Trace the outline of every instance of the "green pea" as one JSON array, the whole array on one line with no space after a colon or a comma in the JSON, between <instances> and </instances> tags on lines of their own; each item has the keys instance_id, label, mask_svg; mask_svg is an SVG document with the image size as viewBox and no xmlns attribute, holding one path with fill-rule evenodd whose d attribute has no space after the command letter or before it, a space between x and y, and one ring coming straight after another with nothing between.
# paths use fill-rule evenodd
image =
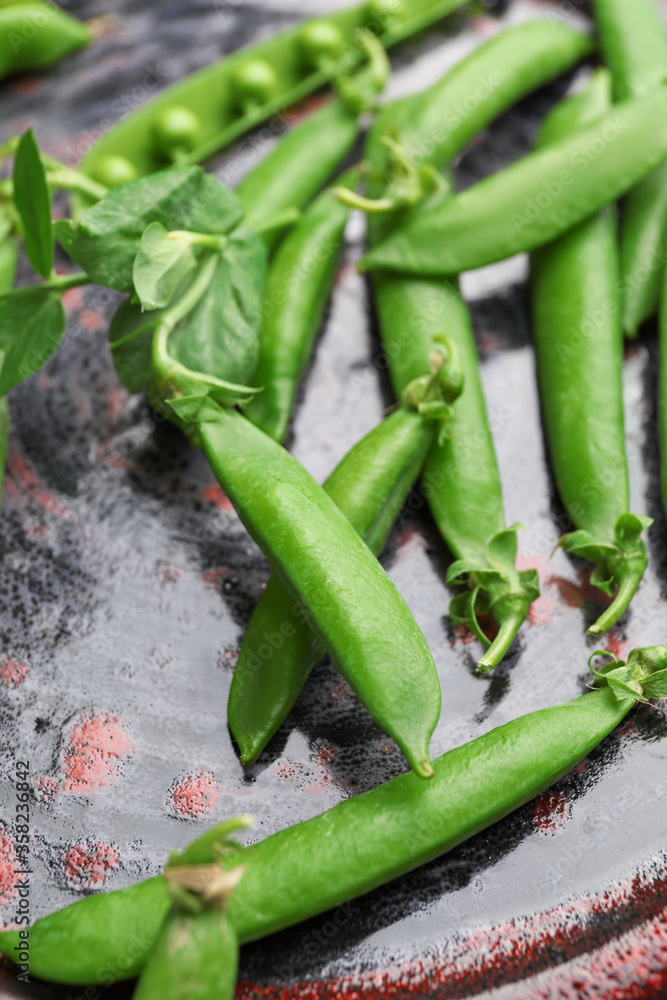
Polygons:
<instances>
[{"instance_id":1,"label":"green pea","mask_svg":"<svg viewBox=\"0 0 667 1000\"><path fill-rule=\"evenodd\" d=\"M266 61L262 59L252 59L241 64L235 71L232 78L232 85L236 101L240 109L244 112L263 105L276 96L280 88L278 77L272 66Z\"/></svg>"},{"instance_id":2,"label":"green pea","mask_svg":"<svg viewBox=\"0 0 667 1000\"><path fill-rule=\"evenodd\" d=\"M172 156L179 150L190 151L196 146L201 130L200 119L188 108L181 105L169 105L160 112L153 123L153 135L156 148L160 153L168 157Z\"/></svg>"},{"instance_id":3,"label":"green pea","mask_svg":"<svg viewBox=\"0 0 667 1000\"><path fill-rule=\"evenodd\" d=\"M239 138L251 127L280 108L288 108L305 98L322 84L323 76L330 79L342 71L344 80L366 61L357 41L358 31L369 24L370 8L367 1L297 25L230 55L174 84L169 90L146 102L114 127L112 133L104 136L82 163L83 169L90 173L96 159L108 152L125 154L137 165L142 176L164 167L164 158L155 146L153 122L166 101L188 107L199 117L202 128L195 147L187 156L187 163L201 162ZM411 0L405 18L387 21L387 30L381 33L383 47L393 46L440 20L464 4L466 0ZM77 218L92 203L90 198L78 192L72 198L73 217ZM0 30L0 76L2 72L3 37ZM317 187L303 199L308 200L318 191ZM329 175L326 170L319 186L325 183ZM392 4L388 12L393 15L398 9ZM309 152L320 148L314 144ZM318 158L310 154L311 163Z\"/></svg>"},{"instance_id":4,"label":"green pea","mask_svg":"<svg viewBox=\"0 0 667 1000\"><path fill-rule=\"evenodd\" d=\"M138 176L136 168L126 157L116 154L107 154L94 162L92 172L94 179L108 188L114 188L133 180Z\"/></svg>"},{"instance_id":5,"label":"green pea","mask_svg":"<svg viewBox=\"0 0 667 1000\"><path fill-rule=\"evenodd\" d=\"M344 39L341 31L337 26L326 20L307 23L300 33L300 44L309 65L315 68L319 68L324 64L330 65L338 61L342 56L344 49Z\"/></svg>"}]
</instances>

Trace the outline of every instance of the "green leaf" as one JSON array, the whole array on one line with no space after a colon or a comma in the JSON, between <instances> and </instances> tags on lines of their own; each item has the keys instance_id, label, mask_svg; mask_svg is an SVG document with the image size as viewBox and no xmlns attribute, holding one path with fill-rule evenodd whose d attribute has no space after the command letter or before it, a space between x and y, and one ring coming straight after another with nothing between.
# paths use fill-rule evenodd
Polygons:
<instances>
[{"instance_id":1,"label":"green leaf","mask_svg":"<svg viewBox=\"0 0 667 1000\"><path fill-rule=\"evenodd\" d=\"M615 538L618 545L623 551L630 552L634 551L637 547L643 532L649 528L653 523L653 519L646 516L639 516L629 512L621 515L616 523L614 530Z\"/></svg>"},{"instance_id":2,"label":"green leaf","mask_svg":"<svg viewBox=\"0 0 667 1000\"><path fill-rule=\"evenodd\" d=\"M0 396L5 395L9 390L41 368L58 346L66 325L66 319L59 292L38 286L8 292L0 298Z\"/></svg>"},{"instance_id":3,"label":"green leaf","mask_svg":"<svg viewBox=\"0 0 667 1000\"><path fill-rule=\"evenodd\" d=\"M599 541L588 531L581 529L574 532L564 535L559 543L566 552L577 555L592 562L602 563L618 554L618 550L613 544Z\"/></svg>"},{"instance_id":4,"label":"green leaf","mask_svg":"<svg viewBox=\"0 0 667 1000\"><path fill-rule=\"evenodd\" d=\"M520 585L525 592L530 602L531 603L539 597L541 592L540 589L539 574L536 569L518 571Z\"/></svg>"},{"instance_id":5,"label":"green leaf","mask_svg":"<svg viewBox=\"0 0 667 1000\"><path fill-rule=\"evenodd\" d=\"M245 384L252 376L258 359L262 293L266 270L266 248L260 237L250 230L239 229L234 232L221 255L216 271L208 291L188 316L180 322L170 336L168 347L170 355L191 371L203 373L232 383Z\"/></svg>"},{"instance_id":6,"label":"green leaf","mask_svg":"<svg viewBox=\"0 0 667 1000\"><path fill-rule=\"evenodd\" d=\"M105 197L85 213L76 224L68 220L55 223L56 235L69 255L95 282L121 291L130 292L133 287L133 265L140 248L143 233L152 222L160 222L168 231L183 230L208 234L225 235L241 221L243 209L238 197L200 167L188 167L174 167L128 183L110 191Z\"/></svg>"},{"instance_id":7,"label":"green leaf","mask_svg":"<svg viewBox=\"0 0 667 1000\"><path fill-rule=\"evenodd\" d=\"M160 309L169 305L177 289L187 275L196 267L197 261L191 244L183 239L175 238L169 233L162 223L157 221L150 224L143 233L139 251L133 265L133 279L135 291L145 309Z\"/></svg>"},{"instance_id":8,"label":"green leaf","mask_svg":"<svg viewBox=\"0 0 667 1000\"><path fill-rule=\"evenodd\" d=\"M643 681L642 685L644 693L649 699L663 699L667 698L667 668L653 674L647 679Z\"/></svg>"},{"instance_id":9,"label":"green leaf","mask_svg":"<svg viewBox=\"0 0 667 1000\"><path fill-rule=\"evenodd\" d=\"M591 575L590 581L591 585L601 590L610 597L614 595L616 587L616 582L613 574L610 568L606 562L602 562L596 566Z\"/></svg>"},{"instance_id":10,"label":"green leaf","mask_svg":"<svg viewBox=\"0 0 667 1000\"><path fill-rule=\"evenodd\" d=\"M139 393L148 382L151 372L151 347L154 328L163 311L147 312L142 311L141 305L128 298L120 303L111 321L109 329L109 339L114 367L121 383L130 393Z\"/></svg>"},{"instance_id":11,"label":"green leaf","mask_svg":"<svg viewBox=\"0 0 667 1000\"><path fill-rule=\"evenodd\" d=\"M39 150L31 128L22 135L15 157L13 174L14 202L22 220L26 254L33 268L44 278L49 278L53 267L54 247L53 225L51 217L51 197Z\"/></svg>"},{"instance_id":12,"label":"green leaf","mask_svg":"<svg viewBox=\"0 0 667 1000\"><path fill-rule=\"evenodd\" d=\"M450 617L455 624L463 624L468 626L479 641L488 648L490 641L482 630L477 618L477 611L486 612L482 591L479 586L473 590L465 592L454 597L450 603L449 610Z\"/></svg>"},{"instance_id":13,"label":"green leaf","mask_svg":"<svg viewBox=\"0 0 667 1000\"><path fill-rule=\"evenodd\" d=\"M518 541L517 532L524 527L519 524L515 524L495 534L489 541L487 547L489 561L501 571L510 572L514 569L518 548Z\"/></svg>"}]
</instances>

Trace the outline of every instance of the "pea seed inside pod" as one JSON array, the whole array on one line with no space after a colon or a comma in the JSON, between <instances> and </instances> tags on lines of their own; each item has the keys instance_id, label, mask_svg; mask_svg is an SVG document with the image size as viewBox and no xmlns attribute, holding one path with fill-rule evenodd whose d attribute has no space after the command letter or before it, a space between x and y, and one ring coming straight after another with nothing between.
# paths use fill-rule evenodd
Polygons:
<instances>
[{"instance_id":1,"label":"pea seed inside pod","mask_svg":"<svg viewBox=\"0 0 667 1000\"><path fill-rule=\"evenodd\" d=\"M266 61L261 59L252 59L237 68L232 79L232 84L237 104L241 110L245 113L264 104L277 94L279 90L279 81L276 73L272 66Z\"/></svg>"},{"instance_id":2,"label":"pea seed inside pod","mask_svg":"<svg viewBox=\"0 0 667 1000\"><path fill-rule=\"evenodd\" d=\"M153 136L156 148L162 154L169 157L178 151L189 151L196 146L201 130L200 119L188 108L181 105L171 105L162 110L156 118L153 124Z\"/></svg>"},{"instance_id":3,"label":"pea seed inside pod","mask_svg":"<svg viewBox=\"0 0 667 1000\"><path fill-rule=\"evenodd\" d=\"M94 179L108 188L114 188L137 178L138 174L136 168L126 157L116 154L108 154L95 162L92 171Z\"/></svg>"},{"instance_id":4,"label":"pea seed inside pod","mask_svg":"<svg viewBox=\"0 0 667 1000\"><path fill-rule=\"evenodd\" d=\"M330 22L322 20L309 23L301 30L299 42L309 67L319 69L338 61L343 54L344 42L340 29Z\"/></svg>"}]
</instances>

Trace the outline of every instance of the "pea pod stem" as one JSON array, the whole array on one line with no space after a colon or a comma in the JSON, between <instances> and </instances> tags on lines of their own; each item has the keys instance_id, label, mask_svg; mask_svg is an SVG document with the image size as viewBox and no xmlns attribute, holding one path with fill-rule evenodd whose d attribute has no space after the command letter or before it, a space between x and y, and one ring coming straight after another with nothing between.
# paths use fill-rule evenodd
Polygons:
<instances>
[{"instance_id":1,"label":"pea pod stem","mask_svg":"<svg viewBox=\"0 0 667 1000\"><path fill-rule=\"evenodd\" d=\"M531 262L531 289L536 355L542 404L549 448L559 492L577 530L566 534L560 543L564 549L598 564L590 580L611 596L618 587L613 603L588 630L592 636L607 631L627 608L642 579L648 562L642 532L652 521L629 513L629 489L622 395L622 342L615 219L609 208L586 221L534 255ZM606 69L595 75L585 90L560 104L546 120L537 141L541 149L586 124L601 118L609 109L610 83ZM591 316L604 318L592 324Z\"/></svg>"},{"instance_id":2,"label":"pea pod stem","mask_svg":"<svg viewBox=\"0 0 667 1000\"><path fill-rule=\"evenodd\" d=\"M599 636L610 630L628 608L642 580L648 564L648 559L642 555L624 562L613 582L619 587L611 605L597 620L587 631L590 636Z\"/></svg>"},{"instance_id":3,"label":"pea pod stem","mask_svg":"<svg viewBox=\"0 0 667 1000\"><path fill-rule=\"evenodd\" d=\"M615 660L593 671L599 688L564 704L519 717L447 753L434 762L434 780L425 783L413 774L403 774L372 790L346 799L326 812L274 834L236 854L220 856L224 870L244 865L244 874L228 901L226 913L240 943L256 940L339 905L440 856L528 802L566 774L621 722L638 701L667 696L667 646L632 651L626 664ZM89 896L33 924L30 938L31 972L38 977L74 984L108 983L137 975L143 968L170 907L166 881L159 876L124 889ZM19 940L18 931L0 932L0 949L9 956Z\"/></svg>"}]
</instances>

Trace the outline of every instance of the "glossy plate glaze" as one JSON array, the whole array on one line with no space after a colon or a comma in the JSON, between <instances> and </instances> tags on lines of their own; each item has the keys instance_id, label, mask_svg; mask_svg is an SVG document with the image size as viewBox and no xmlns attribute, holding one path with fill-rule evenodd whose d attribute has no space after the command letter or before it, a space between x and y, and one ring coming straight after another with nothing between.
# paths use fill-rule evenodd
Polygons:
<instances>
[{"instance_id":1,"label":"glossy plate glaze","mask_svg":"<svg viewBox=\"0 0 667 1000\"><path fill-rule=\"evenodd\" d=\"M225 720L226 697L243 631L269 570L210 474L205 458L115 380L105 339L113 295L96 289L67 293L69 324L63 347L42 372L12 393L12 437L0 526L1 589L0 722L0 920L10 924L16 913L14 821L16 762L29 760L31 796L31 916L37 918L91 892L121 887L160 870L169 848L183 844L215 821L242 811L257 817L250 840L304 819L403 770L404 761L326 660L315 670L297 707L258 763L244 772L234 752ZM667 996L667 720L663 711L640 708L589 758L545 795L446 857L347 906L242 950L239 995L246 1000L406 997L579 998L616 1000ZM432 745L434 756L520 714L576 696L585 689L587 657L599 645L623 656L631 647L667 641L667 529L658 493L655 330L628 349L625 372L633 509L657 518L650 535L651 566L631 611L602 643L586 639L585 628L601 610L600 594L589 585L590 567L550 551L565 524L545 456L526 303L526 261L519 259L466 277L506 497L508 522L523 521L522 566L540 569L543 592L505 663L489 678L474 673L478 643L448 622L447 553L418 494L413 494L382 561L411 606L433 650L443 686L443 714ZM98 43L43 77L15 80L0 89L1 139L33 123L48 151L74 163L101 128L180 76L307 13L302 3L132 3L113 4L113 22ZM365 283L353 270L362 249L362 222L354 218L331 309L303 389L289 444L320 480L356 440L377 423L391 399ZM541 117L572 81L573 76L523 102L476 142L459 164L460 186L496 170L529 148ZM392 96L424 86L498 26L487 15L432 32L396 54ZM0 966L0 998L130 997L130 984L107 989L18 984L10 965ZM233 180L273 141L271 126L211 165L222 179ZM565 6L514 1L501 20L562 13ZM80 17L109 12L100 0L70 5ZM308 4L309 15L332 4Z\"/></svg>"}]
</instances>

